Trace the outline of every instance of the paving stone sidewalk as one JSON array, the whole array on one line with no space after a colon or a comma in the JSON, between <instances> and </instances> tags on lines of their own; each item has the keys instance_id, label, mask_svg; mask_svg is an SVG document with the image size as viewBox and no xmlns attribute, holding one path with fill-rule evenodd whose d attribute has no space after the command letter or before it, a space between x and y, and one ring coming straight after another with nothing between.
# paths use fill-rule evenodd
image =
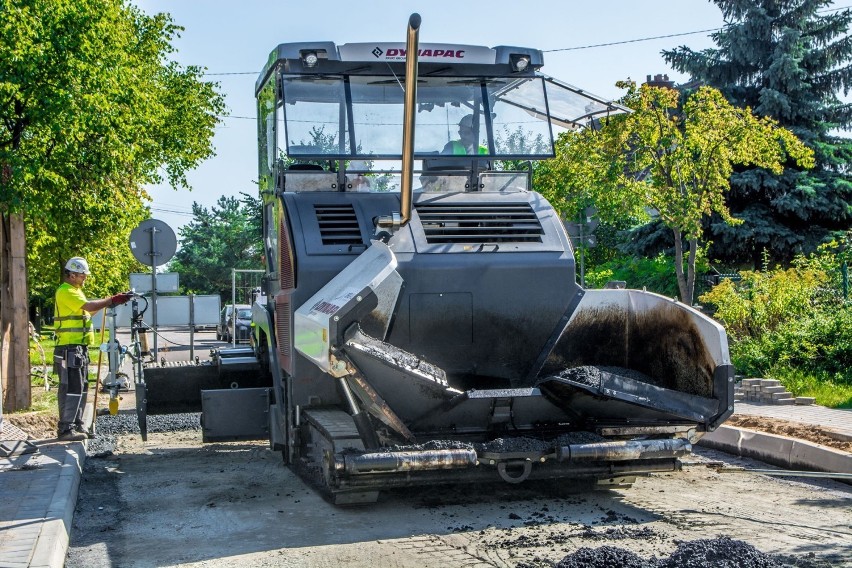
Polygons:
<instances>
[{"instance_id":1,"label":"paving stone sidewalk","mask_svg":"<svg viewBox=\"0 0 852 568\"><path fill-rule=\"evenodd\" d=\"M0 458L0 565L4 568L58 568L63 566L68 545L71 523L80 483L85 451L82 442L69 443L50 443L38 444L38 452L15 456Z\"/></svg>"}]
</instances>

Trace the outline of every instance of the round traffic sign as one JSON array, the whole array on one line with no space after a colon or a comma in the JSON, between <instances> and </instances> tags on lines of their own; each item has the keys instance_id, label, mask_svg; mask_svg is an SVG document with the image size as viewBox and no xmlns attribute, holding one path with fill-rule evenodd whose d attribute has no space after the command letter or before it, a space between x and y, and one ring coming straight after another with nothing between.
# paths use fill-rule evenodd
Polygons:
<instances>
[{"instance_id":1,"label":"round traffic sign","mask_svg":"<svg viewBox=\"0 0 852 568\"><path fill-rule=\"evenodd\" d=\"M130 244L131 252L138 261L148 266L159 266L168 262L174 255L176 251L176 237L172 228L164 222L156 219L146 219L130 232Z\"/></svg>"}]
</instances>

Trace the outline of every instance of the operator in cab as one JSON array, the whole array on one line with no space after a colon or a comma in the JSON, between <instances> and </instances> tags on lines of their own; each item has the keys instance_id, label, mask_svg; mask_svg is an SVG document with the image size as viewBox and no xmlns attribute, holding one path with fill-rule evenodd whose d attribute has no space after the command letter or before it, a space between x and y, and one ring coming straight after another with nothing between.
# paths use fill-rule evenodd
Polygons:
<instances>
[{"instance_id":1,"label":"operator in cab","mask_svg":"<svg viewBox=\"0 0 852 568\"><path fill-rule=\"evenodd\" d=\"M488 149L484 146L478 144L474 127L473 114L467 114L460 120L458 129L459 139L449 141L444 147L441 153L445 155L454 155L458 156L473 155L477 153L475 149L478 145L478 154L483 155L488 154Z\"/></svg>"},{"instance_id":2,"label":"operator in cab","mask_svg":"<svg viewBox=\"0 0 852 568\"><path fill-rule=\"evenodd\" d=\"M124 304L132 298L131 293L119 293L108 298L87 300L82 288L90 272L88 262L83 257L73 257L65 264L61 284L56 291L54 312L55 332L57 342L54 351L54 371L59 375L58 404L59 413L58 436L59 441L78 441L94 437L93 433L85 428L83 416L88 388L89 345L94 344L94 327L91 315L104 308Z\"/></svg>"}]
</instances>

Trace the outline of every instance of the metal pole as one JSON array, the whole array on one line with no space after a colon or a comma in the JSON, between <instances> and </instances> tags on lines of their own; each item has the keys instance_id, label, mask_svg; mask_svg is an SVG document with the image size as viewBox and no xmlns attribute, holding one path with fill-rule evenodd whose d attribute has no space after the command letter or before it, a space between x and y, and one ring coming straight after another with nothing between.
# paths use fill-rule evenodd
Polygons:
<instances>
[{"instance_id":1,"label":"metal pole","mask_svg":"<svg viewBox=\"0 0 852 568\"><path fill-rule=\"evenodd\" d=\"M230 330L232 346L235 347L236 343L236 315L235 311L236 299L236 269L232 267L232 296L231 323L232 329Z\"/></svg>"},{"instance_id":2,"label":"metal pole","mask_svg":"<svg viewBox=\"0 0 852 568\"><path fill-rule=\"evenodd\" d=\"M585 250L585 230L584 232L585 223L584 214L582 210L581 211L578 220L579 237L578 241L580 254L580 284L582 288L585 288L585 268L584 264L585 256L584 252Z\"/></svg>"},{"instance_id":3,"label":"metal pole","mask_svg":"<svg viewBox=\"0 0 852 568\"><path fill-rule=\"evenodd\" d=\"M151 292L152 294L152 307L153 346L152 359L156 362L158 355L158 348L157 333L158 329L157 314L157 298L156 275L156 267L157 265L155 257L159 254L156 247L156 233L158 232L156 227L151 227L151 254L152 284Z\"/></svg>"},{"instance_id":4,"label":"metal pole","mask_svg":"<svg viewBox=\"0 0 852 568\"><path fill-rule=\"evenodd\" d=\"M189 313L190 335L190 360L194 361L195 358L194 353L194 329L195 325L194 316L194 294L190 293L189 296Z\"/></svg>"}]
</instances>

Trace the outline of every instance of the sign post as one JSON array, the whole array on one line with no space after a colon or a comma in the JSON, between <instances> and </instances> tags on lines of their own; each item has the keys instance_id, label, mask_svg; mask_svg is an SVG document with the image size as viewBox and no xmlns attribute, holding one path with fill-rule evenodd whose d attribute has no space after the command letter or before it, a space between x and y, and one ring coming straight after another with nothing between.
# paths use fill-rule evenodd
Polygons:
<instances>
[{"instance_id":1,"label":"sign post","mask_svg":"<svg viewBox=\"0 0 852 568\"><path fill-rule=\"evenodd\" d=\"M158 327L157 316L157 288L156 267L168 262L174 255L176 251L176 239L174 231L165 222L154 219L149 219L140 223L130 234L130 244L131 252L138 261L151 267L151 283L153 342L153 359L156 360L158 355L157 338Z\"/></svg>"},{"instance_id":2,"label":"sign post","mask_svg":"<svg viewBox=\"0 0 852 568\"><path fill-rule=\"evenodd\" d=\"M565 222L564 225L575 247L579 249L580 257L580 285L585 289L585 251L590 248L594 248L598 242L594 232L600 222L592 217L597 213L596 207L587 207L579 212L577 222Z\"/></svg>"}]
</instances>

